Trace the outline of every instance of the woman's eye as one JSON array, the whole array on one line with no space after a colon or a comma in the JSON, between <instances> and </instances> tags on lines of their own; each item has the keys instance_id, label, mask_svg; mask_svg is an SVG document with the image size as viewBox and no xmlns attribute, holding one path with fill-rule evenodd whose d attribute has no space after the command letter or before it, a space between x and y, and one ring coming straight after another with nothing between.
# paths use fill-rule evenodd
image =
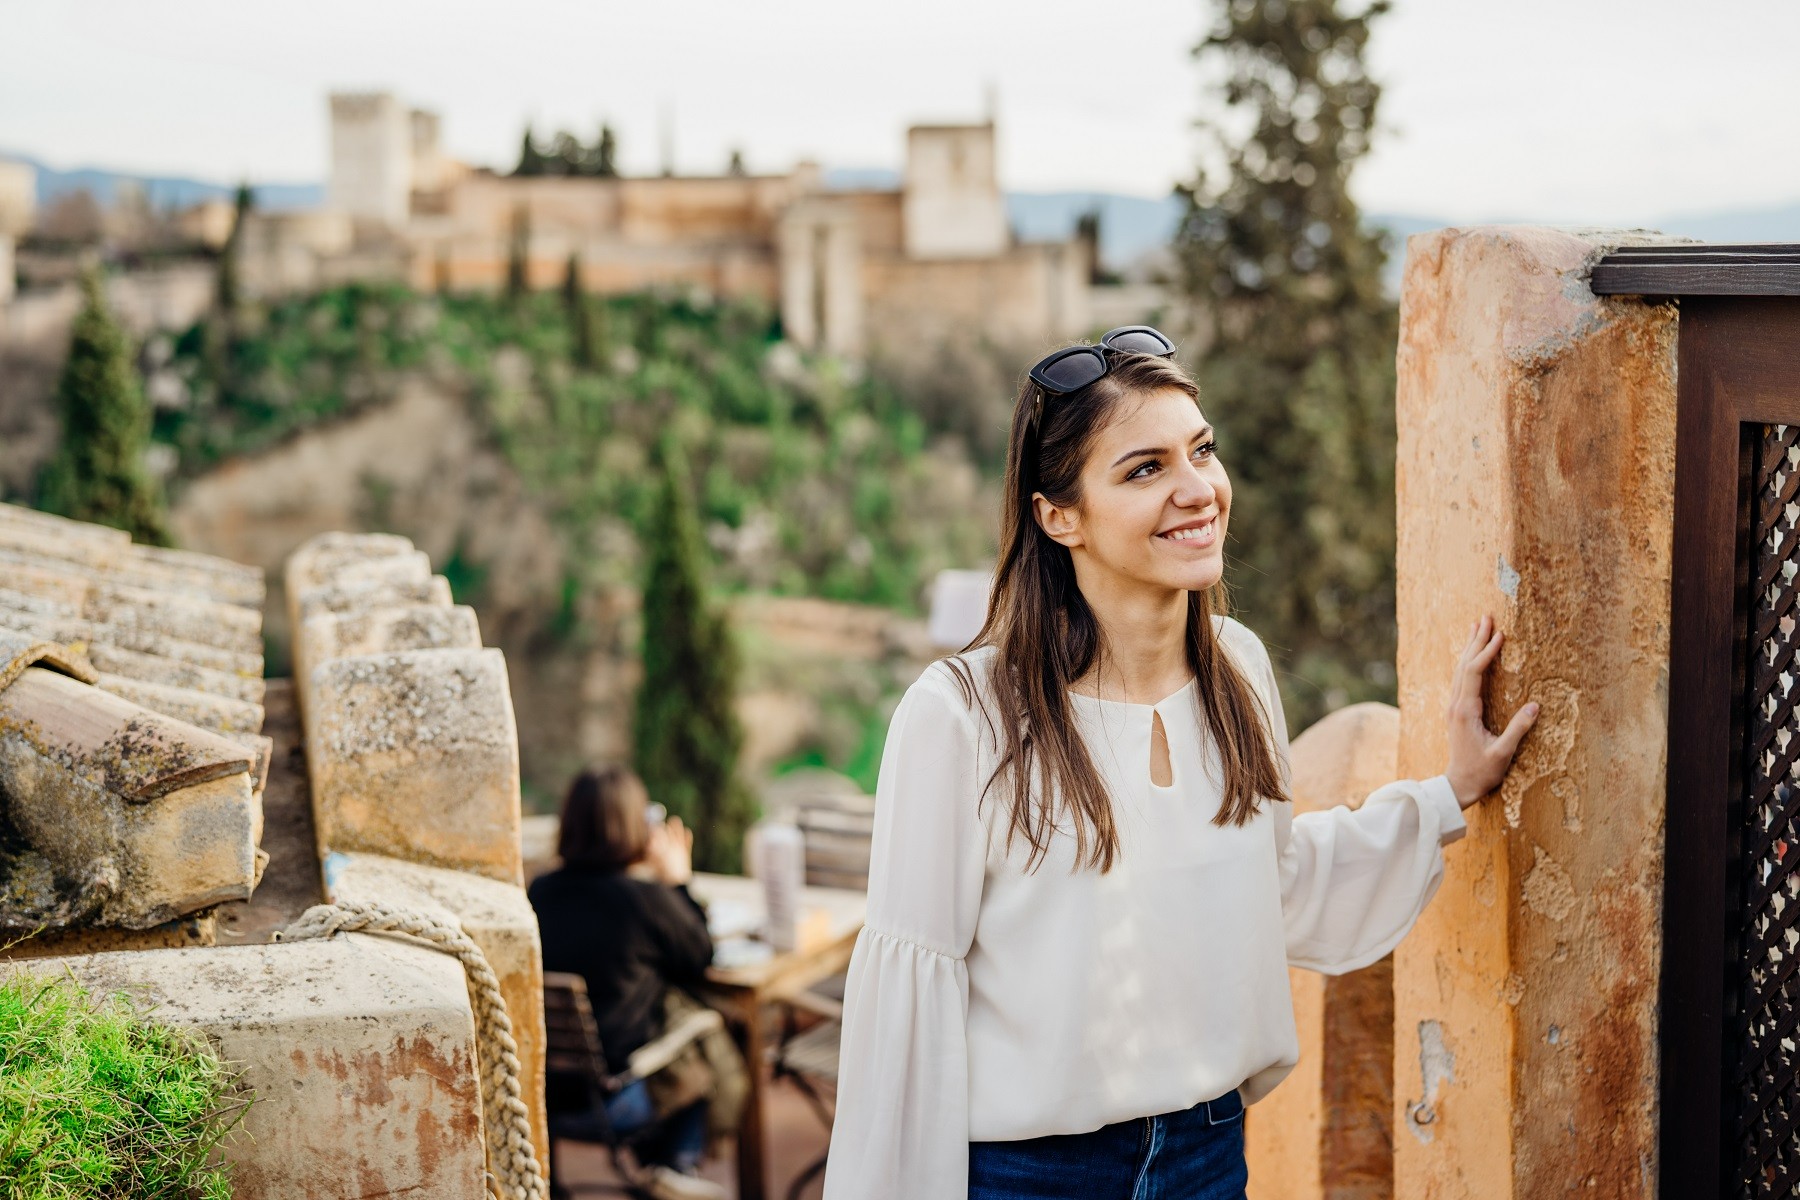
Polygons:
<instances>
[{"instance_id":1,"label":"woman's eye","mask_svg":"<svg viewBox=\"0 0 1800 1200\"><path fill-rule=\"evenodd\" d=\"M1204 461L1213 456L1216 451L1216 441L1208 441L1196 447L1193 456L1200 461Z\"/></svg>"},{"instance_id":2,"label":"woman's eye","mask_svg":"<svg viewBox=\"0 0 1800 1200\"><path fill-rule=\"evenodd\" d=\"M1154 460L1140 465L1127 475L1127 481L1142 477L1145 477L1142 473L1157 467L1159 465Z\"/></svg>"}]
</instances>

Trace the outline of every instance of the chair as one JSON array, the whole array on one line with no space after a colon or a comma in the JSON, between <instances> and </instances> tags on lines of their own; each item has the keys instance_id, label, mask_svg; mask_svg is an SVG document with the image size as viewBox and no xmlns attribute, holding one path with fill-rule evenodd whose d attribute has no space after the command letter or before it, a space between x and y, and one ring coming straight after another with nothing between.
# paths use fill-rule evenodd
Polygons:
<instances>
[{"instance_id":1,"label":"chair","mask_svg":"<svg viewBox=\"0 0 1800 1200\"><path fill-rule=\"evenodd\" d=\"M543 980L546 1038L546 1077L572 1080L585 1087L592 1102L573 1127L553 1116L550 1123L550 1171L552 1196L558 1200L573 1194L561 1181L557 1150L559 1140L583 1141L606 1146L623 1186L604 1184L583 1185L583 1190L643 1197L641 1166L627 1152L661 1132L661 1122L625 1135L615 1130L606 1116L604 1100L637 1080L648 1078L671 1063L689 1044L724 1026L721 1016L710 1009L696 1012L631 1055L626 1070L617 1074L609 1072L584 978L575 974L545 971Z\"/></svg>"},{"instance_id":2,"label":"chair","mask_svg":"<svg viewBox=\"0 0 1800 1200\"><path fill-rule=\"evenodd\" d=\"M790 1078L829 1131L835 1114L822 1092L836 1093L843 1010L840 976L822 983L819 988L784 998L784 1029L773 1058L773 1079ZM806 1185L826 1169L828 1155L822 1154L796 1177L788 1192L788 1200L797 1200ZM795 1017L802 1012L818 1019L803 1029ZM836 998L824 992L837 989Z\"/></svg>"},{"instance_id":3,"label":"chair","mask_svg":"<svg viewBox=\"0 0 1800 1200\"><path fill-rule=\"evenodd\" d=\"M809 989L786 999L782 1033L774 1052L773 1071L775 1079L790 1078L829 1131L833 1121L833 1109L823 1093L836 1091L845 976L838 974L813 984ZM866 891L874 822L874 799L859 793L822 793L796 800L794 821L803 834L806 884ZM826 1168L827 1156L822 1155L798 1175L788 1191L788 1200L797 1200L804 1188ZM803 1028L799 1013L817 1019Z\"/></svg>"}]
</instances>

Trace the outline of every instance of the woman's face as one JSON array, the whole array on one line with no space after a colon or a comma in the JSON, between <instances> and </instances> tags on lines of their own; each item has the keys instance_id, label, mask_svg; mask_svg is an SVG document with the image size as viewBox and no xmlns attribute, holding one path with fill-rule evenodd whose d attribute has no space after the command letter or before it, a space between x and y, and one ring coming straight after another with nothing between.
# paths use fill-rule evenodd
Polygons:
<instances>
[{"instance_id":1,"label":"woman's face","mask_svg":"<svg viewBox=\"0 0 1800 1200\"><path fill-rule=\"evenodd\" d=\"M1215 585L1223 574L1223 551L1231 494L1229 478L1214 453L1213 432L1192 398L1177 389L1164 389L1121 402L1113 419L1096 434L1081 476L1081 499L1075 507L1061 510L1039 495L1034 498L1039 522L1050 536L1073 551L1078 565L1114 576L1114 580L1196 592Z\"/></svg>"}]
</instances>

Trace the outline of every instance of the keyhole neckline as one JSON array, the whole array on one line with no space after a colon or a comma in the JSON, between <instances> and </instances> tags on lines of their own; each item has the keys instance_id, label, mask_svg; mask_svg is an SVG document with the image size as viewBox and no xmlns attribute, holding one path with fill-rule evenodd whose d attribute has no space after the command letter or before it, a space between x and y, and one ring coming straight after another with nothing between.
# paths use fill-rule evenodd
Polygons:
<instances>
[{"instance_id":1,"label":"keyhole neckline","mask_svg":"<svg viewBox=\"0 0 1800 1200\"><path fill-rule=\"evenodd\" d=\"M1106 699L1077 692L1072 689L1068 690L1069 695L1092 703L1132 710L1159 710L1182 697L1194 688L1197 680L1191 676L1180 688L1154 703L1146 703Z\"/></svg>"}]
</instances>

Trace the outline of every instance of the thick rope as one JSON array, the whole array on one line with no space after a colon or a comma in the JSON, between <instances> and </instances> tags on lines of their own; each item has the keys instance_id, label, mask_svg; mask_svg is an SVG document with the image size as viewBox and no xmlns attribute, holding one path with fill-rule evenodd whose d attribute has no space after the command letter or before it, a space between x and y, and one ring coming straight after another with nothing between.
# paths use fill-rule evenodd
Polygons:
<instances>
[{"instance_id":1,"label":"thick rope","mask_svg":"<svg viewBox=\"0 0 1800 1200\"><path fill-rule=\"evenodd\" d=\"M522 1070L512 1026L496 976L482 951L459 926L433 915L369 902L312 906L281 934L283 942L327 938L336 933L361 932L404 935L458 958L463 966L476 1023L490 1191L501 1200L547 1200L548 1190L534 1147L529 1112L523 1100L520 1078Z\"/></svg>"}]
</instances>

